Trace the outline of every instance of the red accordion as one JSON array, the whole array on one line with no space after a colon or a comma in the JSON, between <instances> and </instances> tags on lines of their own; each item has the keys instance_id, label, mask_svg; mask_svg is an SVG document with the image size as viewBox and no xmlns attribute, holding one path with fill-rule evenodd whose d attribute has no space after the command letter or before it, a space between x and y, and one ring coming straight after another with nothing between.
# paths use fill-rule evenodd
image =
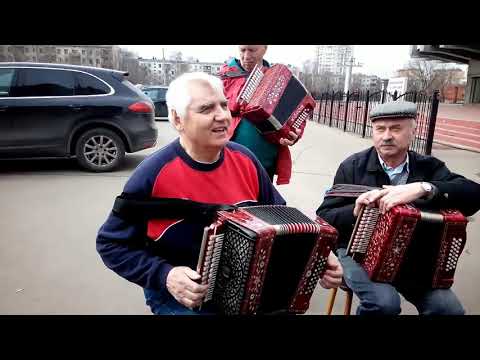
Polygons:
<instances>
[{"instance_id":1,"label":"red accordion","mask_svg":"<svg viewBox=\"0 0 480 360\"><path fill-rule=\"evenodd\" d=\"M219 211L215 220L210 226L205 228L197 269L200 275L202 284L208 284L208 291L203 303L212 301L221 313L229 315L271 313L303 313L308 309L311 296L326 267L327 258L337 239L337 231L319 217L315 222L295 208L278 205L245 207L234 211Z\"/></svg>"},{"instance_id":2,"label":"red accordion","mask_svg":"<svg viewBox=\"0 0 480 360\"><path fill-rule=\"evenodd\" d=\"M380 214L378 208L372 208L364 207L359 215L346 252L360 263L373 281L392 283L399 279L404 277L418 285L422 284L434 288L448 288L452 286L458 259L466 243L466 233L467 219L457 210L442 210L438 212L422 211L410 204L395 206L385 214Z\"/></svg>"},{"instance_id":3,"label":"red accordion","mask_svg":"<svg viewBox=\"0 0 480 360\"><path fill-rule=\"evenodd\" d=\"M281 138L288 138L289 132L299 129L303 130L306 125L306 121L313 117L313 111L315 107L315 101L303 85L291 72L287 66L280 64L275 64L263 73L260 66L257 65L251 73L238 96L237 101L240 105L245 104L244 110L242 116L250 120L265 137L269 142L278 143Z\"/></svg>"}]
</instances>

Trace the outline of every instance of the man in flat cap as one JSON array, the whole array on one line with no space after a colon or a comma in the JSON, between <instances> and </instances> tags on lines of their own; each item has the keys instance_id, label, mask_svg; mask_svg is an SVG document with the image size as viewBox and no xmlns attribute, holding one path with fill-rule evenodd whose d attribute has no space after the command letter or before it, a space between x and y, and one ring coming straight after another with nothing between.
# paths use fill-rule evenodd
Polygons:
<instances>
[{"instance_id":1,"label":"man in flat cap","mask_svg":"<svg viewBox=\"0 0 480 360\"><path fill-rule=\"evenodd\" d=\"M414 304L420 314L465 314L464 309L457 297L451 289L434 289L418 282L419 270L404 265L393 284L372 282L363 268L345 253L361 206L369 206L378 205L380 212L385 213L395 205L408 203L421 204L433 209L441 209L452 208L460 210L464 216L471 216L480 209L480 185L450 171L442 161L432 156L424 156L408 150L416 130L416 105L410 102L400 101L382 104L376 107L370 114L373 130L373 146L361 152L352 155L341 163L334 178L334 184L352 184L370 186L378 189L365 192L357 198L338 196L326 197L317 210L317 214L339 230L337 255L343 267L345 284L357 295L360 301L357 311L358 315L376 314L397 315L401 312L399 292L408 301ZM420 246L428 246L428 234Z\"/></svg>"}]
</instances>

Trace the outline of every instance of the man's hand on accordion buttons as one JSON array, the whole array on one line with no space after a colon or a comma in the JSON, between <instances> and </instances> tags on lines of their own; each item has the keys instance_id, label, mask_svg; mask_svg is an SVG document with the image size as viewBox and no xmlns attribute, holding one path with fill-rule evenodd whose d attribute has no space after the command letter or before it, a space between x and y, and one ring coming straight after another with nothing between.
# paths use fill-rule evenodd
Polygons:
<instances>
[{"instance_id":1,"label":"man's hand on accordion buttons","mask_svg":"<svg viewBox=\"0 0 480 360\"><path fill-rule=\"evenodd\" d=\"M383 187L386 192L378 202L380 212L383 213L388 212L392 207L400 204L404 204L409 203L418 199L425 195L426 191L422 187L420 182L413 183L393 186L389 185L384 185Z\"/></svg>"},{"instance_id":2,"label":"man's hand on accordion buttons","mask_svg":"<svg viewBox=\"0 0 480 360\"><path fill-rule=\"evenodd\" d=\"M385 189L376 189L364 193L358 197L355 203L354 211L353 212L355 217L357 217L359 213L362 206L367 206L372 207L375 205L376 201L383 197L387 192L389 190Z\"/></svg>"},{"instance_id":3,"label":"man's hand on accordion buttons","mask_svg":"<svg viewBox=\"0 0 480 360\"><path fill-rule=\"evenodd\" d=\"M325 273L319 282L322 287L326 289L335 288L339 287L342 282L343 273L343 269L338 259L333 252L330 252L327 261L327 269Z\"/></svg>"},{"instance_id":4,"label":"man's hand on accordion buttons","mask_svg":"<svg viewBox=\"0 0 480 360\"><path fill-rule=\"evenodd\" d=\"M291 131L289 133L289 137L288 139L284 138L281 138L279 141L280 144L286 146L292 146L297 141L299 136L300 136L301 131L300 129L296 129L295 132Z\"/></svg>"},{"instance_id":5,"label":"man's hand on accordion buttons","mask_svg":"<svg viewBox=\"0 0 480 360\"><path fill-rule=\"evenodd\" d=\"M166 283L167 289L178 302L189 308L193 308L199 306L207 291L208 287L207 285L199 285L196 281L200 279L200 275L195 271L188 267L184 266L179 266L171 269L167 276Z\"/></svg>"}]
</instances>

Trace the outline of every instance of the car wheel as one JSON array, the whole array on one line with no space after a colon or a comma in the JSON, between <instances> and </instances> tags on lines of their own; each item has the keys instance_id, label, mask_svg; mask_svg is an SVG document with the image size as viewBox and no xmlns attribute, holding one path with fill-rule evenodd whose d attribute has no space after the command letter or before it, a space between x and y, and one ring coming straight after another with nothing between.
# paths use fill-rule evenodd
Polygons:
<instances>
[{"instance_id":1,"label":"car wheel","mask_svg":"<svg viewBox=\"0 0 480 360\"><path fill-rule=\"evenodd\" d=\"M101 128L100 128L87 131L80 136L75 148L77 160L82 167L90 171L99 172L104 172L111 171L119 167L123 162L125 158L125 146L120 137L110 130Z\"/></svg>"}]
</instances>

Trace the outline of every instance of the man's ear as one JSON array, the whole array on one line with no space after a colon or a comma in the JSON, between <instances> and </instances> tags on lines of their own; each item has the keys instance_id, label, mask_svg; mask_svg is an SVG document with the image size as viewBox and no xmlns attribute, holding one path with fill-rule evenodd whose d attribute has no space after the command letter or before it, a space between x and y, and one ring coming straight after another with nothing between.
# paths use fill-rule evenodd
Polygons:
<instances>
[{"instance_id":1,"label":"man's ear","mask_svg":"<svg viewBox=\"0 0 480 360\"><path fill-rule=\"evenodd\" d=\"M184 127L183 119L179 116L175 109L172 109L170 115L174 126L178 132L183 131Z\"/></svg>"}]
</instances>

